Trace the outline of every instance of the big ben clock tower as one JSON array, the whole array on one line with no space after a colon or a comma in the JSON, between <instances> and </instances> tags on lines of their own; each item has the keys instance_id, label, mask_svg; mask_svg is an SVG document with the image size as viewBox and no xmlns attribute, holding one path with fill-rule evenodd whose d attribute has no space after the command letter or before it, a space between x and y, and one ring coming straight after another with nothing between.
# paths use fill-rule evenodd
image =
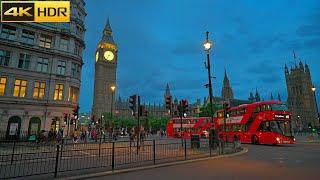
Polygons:
<instances>
[{"instance_id":1,"label":"big ben clock tower","mask_svg":"<svg viewBox=\"0 0 320 180\"><path fill-rule=\"evenodd\" d=\"M93 114L97 120L100 118L102 114L106 112L109 113L114 110L114 99L116 83L117 54L117 46L113 39L112 34L112 30L110 24L108 20L103 32L103 36L97 47L95 58L95 74L94 91L93 110Z\"/></svg>"}]
</instances>

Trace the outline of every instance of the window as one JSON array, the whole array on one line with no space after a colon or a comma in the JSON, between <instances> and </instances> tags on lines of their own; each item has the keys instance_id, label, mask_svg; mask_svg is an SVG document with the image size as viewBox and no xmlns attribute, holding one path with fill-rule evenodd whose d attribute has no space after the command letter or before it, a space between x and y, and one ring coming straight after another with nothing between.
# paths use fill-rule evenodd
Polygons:
<instances>
[{"instance_id":1,"label":"window","mask_svg":"<svg viewBox=\"0 0 320 180\"><path fill-rule=\"evenodd\" d=\"M74 103L77 103L79 94L79 88L71 86L69 89L69 94L68 101L70 101Z\"/></svg>"},{"instance_id":2,"label":"window","mask_svg":"<svg viewBox=\"0 0 320 180\"><path fill-rule=\"evenodd\" d=\"M35 81L34 87L33 98L39 99L43 99L44 97L45 91L45 87L46 83L44 82Z\"/></svg>"},{"instance_id":3,"label":"window","mask_svg":"<svg viewBox=\"0 0 320 180\"><path fill-rule=\"evenodd\" d=\"M26 93L27 81L25 80L21 80L17 79L16 81L15 79L14 91L13 96L16 97L25 97Z\"/></svg>"},{"instance_id":4,"label":"window","mask_svg":"<svg viewBox=\"0 0 320 180\"><path fill-rule=\"evenodd\" d=\"M71 67L72 77L75 78L79 78L80 76L80 68L78 64L74 63L72 63L72 69Z\"/></svg>"},{"instance_id":5,"label":"window","mask_svg":"<svg viewBox=\"0 0 320 180\"><path fill-rule=\"evenodd\" d=\"M69 40L67 39L61 38L60 41L60 49L64 51L68 51Z\"/></svg>"},{"instance_id":6,"label":"window","mask_svg":"<svg viewBox=\"0 0 320 180\"><path fill-rule=\"evenodd\" d=\"M5 92L6 85L7 79L6 77L0 77L0 96L3 96Z\"/></svg>"},{"instance_id":7,"label":"window","mask_svg":"<svg viewBox=\"0 0 320 180\"><path fill-rule=\"evenodd\" d=\"M80 43L76 41L75 44L75 54L81 56L81 48Z\"/></svg>"},{"instance_id":8,"label":"window","mask_svg":"<svg viewBox=\"0 0 320 180\"><path fill-rule=\"evenodd\" d=\"M57 74L61 75L65 75L66 63L67 62L63 61L59 60L58 63L57 70Z\"/></svg>"},{"instance_id":9,"label":"window","mask_svg":"<svg viewBox=\"0 0 320 180\"><path fill-rule=\"evenodd\" d=\"M1 50L0 51L0 66L8 66L9 64L10 57L10 53L9 51Z\"/></svg>"},{"instance_id":10,"label":"window","mask_svg":"<svg viewBox=\"0 0 320 180\"><path fill-rule=\"evenodd\" d=\"M15 38L15 36L16 28L12 26L4 25L3 24L1 34L1 38L9 39L10 40L14 40Z\"/></svg>"},{"instance_id":11,"label":"window","mask_svg":"<svg viewBox=\"0 0 320 180\"><path fill-rule=\"evenodd\" d=\"M24 53L20 53L19 63L18 64L18 68L26 69L30 69L29 68L30 63L31 55Z\"/></svg>"},{"instance_id":12,"label":"window","mask_svg":"<svg viewBox=\"0 0 320 180\"><path fill-rule=\"evenodd\" d=\"M22 42L30 44L33 44L34 42L35 37L35 33L31 31L23 30L22 33L22 38L21 36Z\"/></svg>"},{"instance_id":13,"label":"window","mask_svg":"<svg viewBox=\"0 0 320 180\"><path fill-rule=\"evenodd\" d=\"M63 95L64 85L62 84L57 84L55 85L54 100L63 100Z\"/></svg>"},{"instance_id":14,"label":"window","mask_svg":"<svg viewBox=\"0 0 320 180\"><path fill-rule=\"evenodd\" d=\"M256 113L260 112L260 106L256 106L254 110L254 113Z\"/></svg>"},{"instance_id":15,"label":"window","mask_svg":"<svg viewBox=\"0 0 320 180\"><path fill-rule=\"evenodd\" d=\"M46 58L40 58L42 57L38 58L37 67L37 71L40 72L47 72L48 70L48 59Z\"/></svg>"},{"instance_id":16,"label":"window","mask_svg":"<svg viewBox=\"0 0 320 180\"><path fill-rule=\"evenodd\" d=\"M46 48L51 48L52 46L52 37L47 35L41 35L40 37L40 41L39 46Z\"/></svg>"}]
</instances>

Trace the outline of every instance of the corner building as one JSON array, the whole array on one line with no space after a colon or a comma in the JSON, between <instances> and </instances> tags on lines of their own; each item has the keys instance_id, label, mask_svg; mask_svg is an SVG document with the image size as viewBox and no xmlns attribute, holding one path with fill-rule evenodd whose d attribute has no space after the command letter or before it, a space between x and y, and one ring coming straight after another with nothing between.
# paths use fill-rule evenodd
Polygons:
<instances>
[{"instance_id":1,"label":"corner building","mask_svg":"<svg viewBox=\"0 0 320 180\"><path fill-rule=\"evenodd\" d=\"M64 114L71 115L73 110L78 103L80 85L81 83L81 71L83 63L82 53L85 47L84 37L85 31L84 21L86 13L84 8L85 4L84 0L71 0L71 19L70 23L0 23L0 134L5 133L7 137L25 134L34 134L42 130L51 130L56 131L62 127L66 132L66 126L63 120Z\"/></svg>"}]
</instances>

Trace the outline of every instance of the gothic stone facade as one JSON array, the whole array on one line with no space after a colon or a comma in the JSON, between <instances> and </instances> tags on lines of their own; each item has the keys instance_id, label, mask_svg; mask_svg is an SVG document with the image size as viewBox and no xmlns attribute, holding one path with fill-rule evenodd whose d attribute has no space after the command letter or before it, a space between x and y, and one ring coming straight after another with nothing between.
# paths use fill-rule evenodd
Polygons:
<instances>
[{"instance_id":1,"label":"gothic stone facade","mask_svg":"<svg viewBox=\"0 0 320 180\"><path fill-rule=\"evenodd\" d=\"M110 87L116 87L116 76L117 60L118 62L117 55L117 46L113 39L112 34L112 30L110 24L108 20L103 32L103 36L97 47L96 53L95 74L94 91L93 110L93 114L96 120L102 116L102 113L109 113L114 111L114 100L115 90Z\"/></svg>"},{"instance_id":2,"label":"gothic stone facade","mask_svg":"<svg viewBox=\"0 0 320 180\"><path fill-rule=\"evenodd\" d=\"M309 68L307 64L303 65L300 60L299 66L296 66L289 71L287 66L285 66L285 75L287 87L288 95L288 104L289 108L292 113L293 127L294 130L306 130L310 125L313 127L319 127L318 115L317 112L315 96L314 92L312 90L313 85L312 83L311 76Z\"/></svg>"},{"instance_id":3,"label":"gothic stone facade","mask_svg":"<svg viewBox=\"0 0 320 180\"><path fill-rule=\"evenodd\" d=\"M57 130L64 126L63 121L64 114L72 114L73 109L78 103L81 70L83 62L82 57L82 52L85 47L84 38L85 29L84 24L84 20L86 13L84 7L86 3L82 0L71 0L71 23L0 23L0 129L1 133L6 133L6 136L17 135L24 133L32 134L36 133L40 130Z\"/></svg>"}]
</instances>

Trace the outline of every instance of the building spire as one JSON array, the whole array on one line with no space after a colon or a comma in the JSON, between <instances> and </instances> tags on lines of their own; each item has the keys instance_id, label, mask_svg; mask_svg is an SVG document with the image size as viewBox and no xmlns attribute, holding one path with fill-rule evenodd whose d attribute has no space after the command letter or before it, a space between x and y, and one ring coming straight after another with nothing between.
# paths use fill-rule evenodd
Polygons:
<instances>
[{"instance_id":1,"label":"building spire","mask_svg":"<svg viewBox=\"0 0 320 180\"><path fill-rule=\"evenodd\" d=\"M281 101L281 98L279 92L278 95L278 100Z\"/></svg>"},{"instance_id":2,"label":"building spire","mask_svg":"<svg viewBox=\"0 0 320 180\"><path fill-rule=\"evenodd\" d=\"M226 69L225 70L224 75L223 86L221 94L222 98L228 99L232 99L234 98L233 91L230 84L227 74Z\"/></svg>"},{"instance_id":3,"label":"building spire","mask_svg":"<svg viewBox=\"0 0 320 180\"><path fill-rule=\"evenodd\" d=\"M108 17L106 24L104 28L102 41L105 42L113 44L115 44L115 43L112 36L112 29L111 27L109 18Z\"/></svg>"},{"instance_id":4,"label":"building spire","mask_svg":"<svg viewBox=\"0 0 320 180\"><path fill-rule=\"evenodd\" d=\"M167 82L166 86L165 97L171 96L169 85Z\"/></svg>"},{"instance_id":5,"label":"building spire","mask_svg":"<svg viewBox=\"0 0 320 180\"><path fill-rule=\"evenodd\" d=\"M261 100L259 92L258 91L256 87L256 89L255 98L257 102Z\"/></svg>"}]
</instances>

